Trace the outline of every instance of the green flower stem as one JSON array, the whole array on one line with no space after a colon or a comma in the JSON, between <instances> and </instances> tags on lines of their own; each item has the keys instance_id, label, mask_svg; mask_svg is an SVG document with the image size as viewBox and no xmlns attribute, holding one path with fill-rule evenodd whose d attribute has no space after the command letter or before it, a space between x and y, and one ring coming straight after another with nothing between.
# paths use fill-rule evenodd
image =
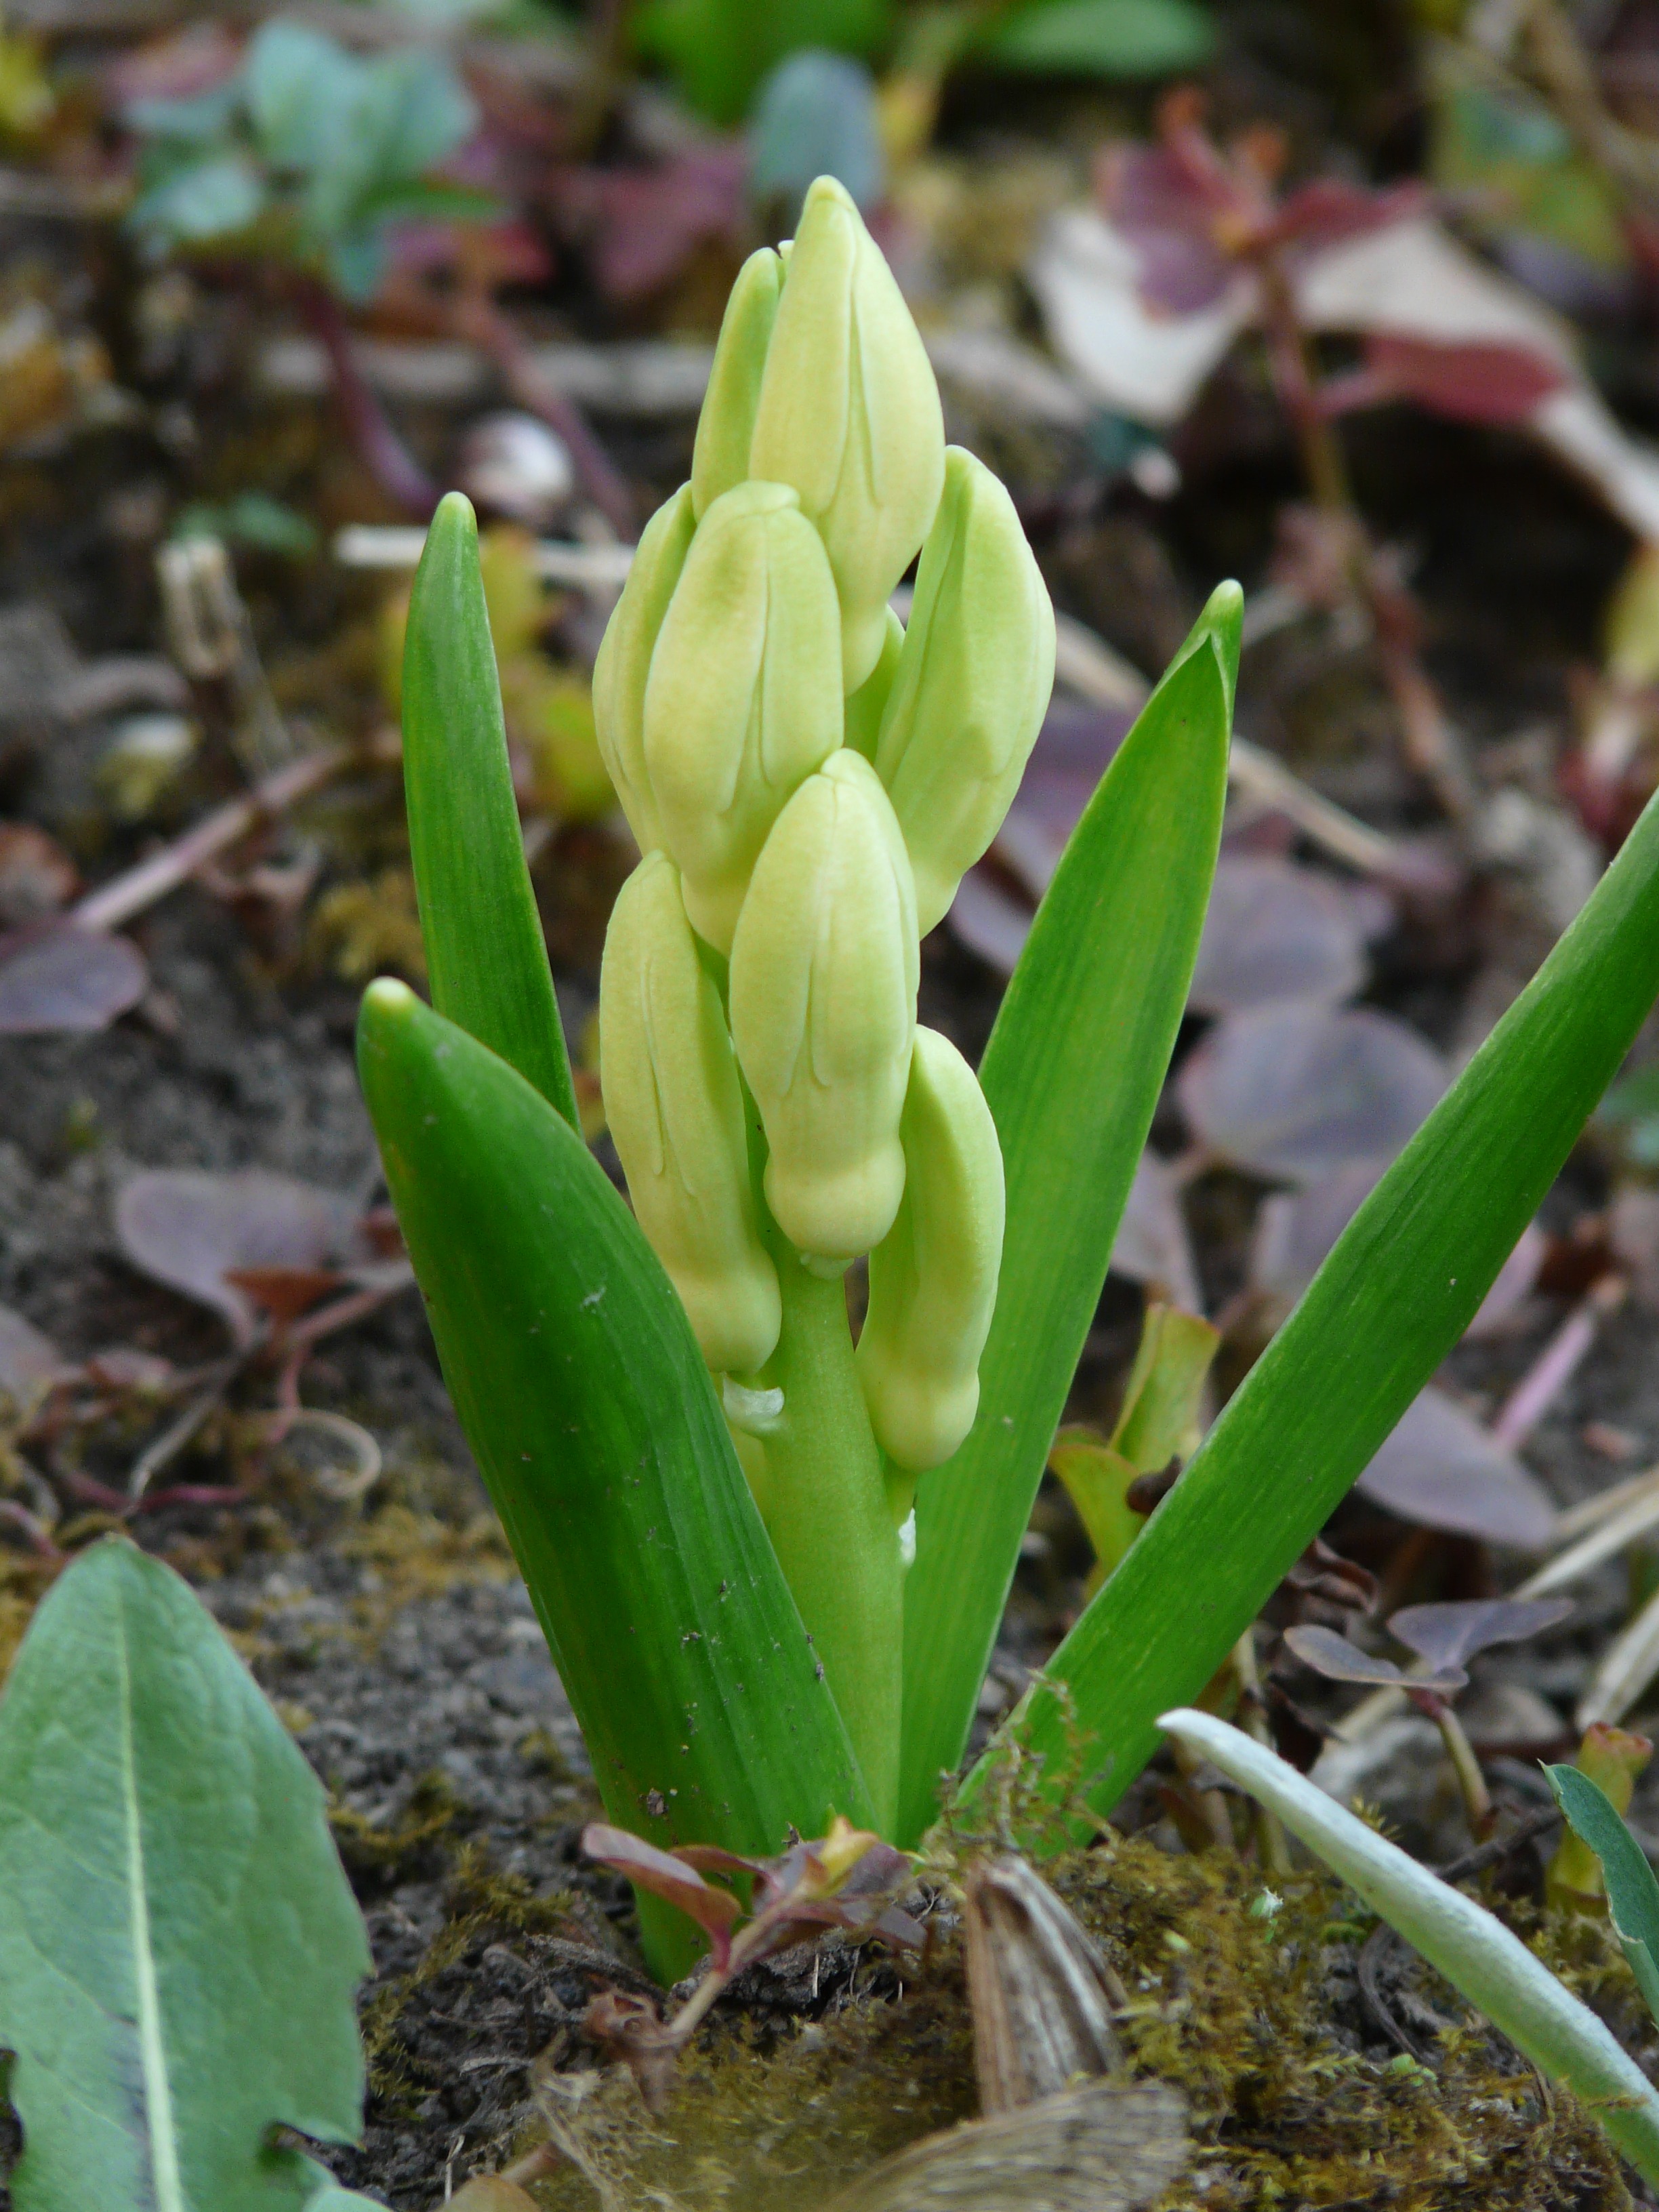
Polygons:
<instances>
[{"instance_id":1,"label":"green flower stem","mask_svg":"<svg viewBox=\"0 0 1659 2212\"><path fill-rule=\"evenodd\" d=\"M842 1279L813 1274L769 1219L767 1233L781 1282L783 1316L779 1346L760 1379L783 1394L782 1414L765 1438L767 1522L773 1545L861 1765L880 1831L890 1835L896 1815L902 1636L902 1572L887 1486L855 1369Z\"/></svg>"}]
</instances>

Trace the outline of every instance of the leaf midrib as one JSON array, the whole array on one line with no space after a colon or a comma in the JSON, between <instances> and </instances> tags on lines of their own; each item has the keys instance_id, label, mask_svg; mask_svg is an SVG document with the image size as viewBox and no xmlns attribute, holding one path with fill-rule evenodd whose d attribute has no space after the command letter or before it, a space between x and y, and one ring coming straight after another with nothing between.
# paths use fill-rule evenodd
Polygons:
<instances>
[{"instance_id":1,"label":"leaf midrib","mask_svg":"<svg viewBox=\"0 0 1659 2212\"><path fill-rule=\"evenodd\" d=\"M190 2212L182 2188L149 1914L144 1848L137 1790L131 1686L125 1604L117 1600L116 1658L119 1683L118 1713L131 1935L137 2004L137 2030L145 2124L156 2212Z\"/></svg>"}]
</instances>

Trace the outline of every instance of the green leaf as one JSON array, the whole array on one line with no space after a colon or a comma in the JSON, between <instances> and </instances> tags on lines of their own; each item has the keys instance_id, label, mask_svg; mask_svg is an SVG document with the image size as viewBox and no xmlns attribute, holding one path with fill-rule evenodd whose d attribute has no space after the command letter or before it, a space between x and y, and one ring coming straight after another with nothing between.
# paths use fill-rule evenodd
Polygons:
<instances>
[{"instance_id":1,"label":"green leaf","mask_svg":"<svg viewBox=\"0 0 1659 2212\"><path fill-rule=\"evenodd\" d=\"M171 171L140 196L127 217L133 229L168 245L194 244L243 232L254 222L268 204L264 183L256 165L240 153L210 155Z\"/></svg>"},{"instance_id":2,"label":"green leaf","mask_svg":"<svg viewBox=\"0 0 1659 2212\"><path fill-rule=\"evenodd\" d=\"M366 994L360 1027L359 1067L394 1203L422 1290L448 1389L520 1566L578 1720L611 1820L665 1846L698 1840L762 1856L779 1850L792 1823L805 1835L823 1834L832 1810L871 1826L867 1791L748 1488L683 1307L626 1206L576 1133L516 1072L394 982L380 981ZM675 1928L658 1952L684 1960L684 1928Z\"/></svg>"},{"instance_id":3,"label":"green leaf","mask_svg":"<svg viewBox=\"0 0 1659 2212\"><path fill-rule=\"evenodd\" d=\"M873 77L866 65L851 58L814 49L791 56L773 70L757 92L750 128L749 194L758 208L781 202L792 225L798 221L805 191L820 174L836 177L861 208L871 207L881 196L885 172Z\"/></svg>"},{"instance_id":4,"label":"green leaf","mask_svg":"<svg viewBox=\"0 0 1659 2212\"><path fill-rule=\"evenodd\" d=\"M477 107L452 65L442 53L428 46L411 45L381 57L372 67L376 92L374 171L377 181L410 183L458 150L477 127Z\"/></svg>"},{"instance_id":5,"label":"green leaf","mask_svg":"<svg viewBox=\"0 0 1659 2212\"><path fill-rule=\"evenodd\" d=\"M526 860L507 747L497 670L480 575L476 517L464 495L451 492L434 514L413 589L404 649L403 700L405 785L412 860L434 1006L511 1064L574 1127L577 1110L544 941Z\"/></svg>"},{"instance_id":6,"label":"green leaf","mask_svg":"<svg viewBox=\"0 0 1659 2212\"><path fill-rule=\"evenodd\" d=\"M1559 1808L1573 1830L1601 1862L1613 1925L1652 2014L1659 2021L1659 1885L1644 1850L1607 1795L1591 1778L1570 1765L1553 1765L1543 1770Z\"/></svg>"},{"instance_id":7,"label":"green leaf","mask_svg":"<svg viewBox=\"0 0 1659 2212\"><path fill-rule=\"evenodd\" d=\"M717 125L732 126L742 122L763 80L787 56L809 48L866 55L889 34L890 0L647 0L635 22L635 37L641 52L671 66L690 104Z\"/></svg>"},{"instance_id":8,"label":"green leaf","mask_svg":"<svg viewBox=\"0 0 1659 2212\"><path fill-rule=\"evenodd\" d=\"M385 2212L380 2201L344 2188L314 2161L306 2161L317 2184L313 2193L304 2199L303 2212Z\"/></svg>"},{"instance_id":9,"label":"green leaf","mask_svg":"<svg viewBox=\"0 0 1659 2212\"><path fill-rule=\"evenodd\" d=\"M354 115L365 98L369 67L319 32L297 23L276 20L261 25L250 44L244 65L246 104L262 155L276 168L309 173L352 145Z\"/></svg>"},{"instance_id":10,"label":"green leaf","mask_svg":"<svg viewBox=\"0 0 1659 2212\"><path fill-rule=\"evenodd\" d=\"M1342 1808L1272 1752L1212 1715L1178 1710L1163 1716L1159 1724L1190 1751L1209 1760L1269 1809L1541 2069L1568 2086L1595 2114L1617 2146L1649 2181L1659 2181L1659 2094L1598 2016L1582 2002L1496 1917Z\"/></svg>"},{"instance_id":11,"label":"green leaf","mask_svg":"<svg viewBox=\"0 0 1659 2212\"><path fill-rule=\"evenodd\" d=\"M1208 10L1193 0L1049 0L1018 9L979 49L984 58L1002 65L1036 72L1127 78L1155 77L1202 65L1212 58L1215 45L1214 27Z\"/></svg>"},{"instance_id":12,"label":"green leaf","mask_svg":"<svg viewBox=\"0 0 1659 2212\"><path fill-rule=\"evenodd\" d=\"M209 1614L174 1572L124 1541L110 1540L80 1556L40 1605L0 1704L0 2042L15 2051L9 2087L24 2128L24 2150L10 2179L15 2212L146 2206L158 2212L299 2207L313 2191L313 2163L267 2141L276 2123L325 2142L353 2140L360 2130L363 2074L352 1992L371 1964L361 1921L327 1832L321 1787Z\"/></svg>"},{"instance_id":13,"label":"green leaf","mask_svg":"<svg viewBox=\"0 0 1659 2212\"><path fill-rule=\"evenodd\" d=\"M1659 799L1650 802L1572 927L1350 1223L1292 1314L1230 1402L1146 1531L1054 1655L1048 1674L1068 1686L1078 1728L1097 1769L1091 1802L1109 1809L1155 1749L1157 1714L1196 1696L1462 1334L1558 1172L1659 992ZM1040 1688L1014 1720L1023 1741L1057 1759L1071 1733L1064 1700Z\"/></svg>"},{"instance_id":14,"label":"green leaf","mask_svg":"<svg viewBox=\"0 0 1659 2212\"><path fill-rule=\"evenodd\" d=\"M898 1841L909 1843L933 1818L937 1777L960 1761L1030 1508L1102 1287L1118 1224L1159 1093L1186 1000L1218 847L1242 601L1237 586L1224 584L1135 724L1075 830L1012 976L979 1073L1002 1143L1007 1187L1007 1225L995 1317L981 1367L980 1415L963 1447L918 1487L916 1557L906 1586L904 1774Z\"/></svg>"},{"instance_id":15,"label":"green leaf","mask_svg":"<svg viewBox=\"0 0 1659 2212\"><path fill-rule=\"evenodd\" d=\"M193 501L178 512L170 534L175 540L211 535L263 551L302 559L309 558L318 550L318 532L309 520L295 509L261 491L245 491L220 504Z\"/></svg>"}]
</instances>

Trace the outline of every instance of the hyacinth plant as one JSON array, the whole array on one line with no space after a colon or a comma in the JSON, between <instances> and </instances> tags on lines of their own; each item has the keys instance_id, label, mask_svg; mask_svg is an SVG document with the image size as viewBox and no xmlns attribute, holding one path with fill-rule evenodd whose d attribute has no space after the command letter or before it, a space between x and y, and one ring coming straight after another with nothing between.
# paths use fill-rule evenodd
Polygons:
<instances>
[{"instance_id":1,"label":"hyacinth plant","mask_svg":"<svg viewBox=\"0 0 1659 2212\"><path fill-rule=\"evenodd\" d=\"M581 1141L550 970L519 836L470 508L453 495L435 516L410 605L404 692L409 825L434 1003L384 980L365 994L359 1062L385 1164L452 1391L585 1732L611 1820L650 1841L763 1856L842 1815L907 1847L921 1836L962 1756L995 1627L1181 1022L1220 835L1242 602L1220 586L1109 769L1049 887L977 1073L916 1018L920 942L998 830L1045 709L1054 663L1051 607L1006 492L972 455L948 447L927 356L896 283L848 196L827 179L809 192L793 245L752 257L732 290L698 428L691 478L647 526L594 670L600 744L642 856L611 917L601 982L601 1087L632 1211ZM1197 1695L1468 1322L1629 1045L1659 986L1659 817L1650 808L1563 944L1349 1227L1304 1300L1080 1620L1013 1724L1061 1788L1109 1808L1156 1747L1158 1714ZM670 1914L641 1894L647 1946L665 1971L686 1955ZM867 1257L867 1307L854 1335L848 1269ZM917 561L908 628L889 603Z\"/></svg>"}]
</instances>

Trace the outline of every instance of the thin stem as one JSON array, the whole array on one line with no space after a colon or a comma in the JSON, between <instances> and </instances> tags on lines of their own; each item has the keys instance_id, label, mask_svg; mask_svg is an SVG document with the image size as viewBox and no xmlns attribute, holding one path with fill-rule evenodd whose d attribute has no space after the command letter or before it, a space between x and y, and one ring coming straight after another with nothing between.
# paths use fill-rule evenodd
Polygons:
<instances>
[{"instance_id":1,"label":"thin stem","mask_svg":"<svg viewBox=\"0 0 1659 2212\"><path fill-rule=\"evenodd\" d=\"M1268 1717L1263 1703L1253 1624L1242 1634L1231 1662L1240 1689L1239 1722L1254 1740L1269 1751L1274 1748ZM1265 1873L1279 1878L1290 1875L1291 1865L1285 1832L1275 1812L1259 1801L1253 1801L1258 1860Z\"/></svg>"},{"instance_id":2,"label":"thin stem","mask_svg":"<svg viewBox=\"0 0 1659 2212\"><path fill-rule=\"evenodd\" d=\"M1289 277L1277 253L1264 254L1259 266L1264 329L1273 384L1297 437L1304 473L1316 503L1327 513L1352 515L1355 511L1340 442L1316 387L1305 332L1299 319Z\"/></svg>"},{"instance_id":3,"label":"thin stem","mask_svg":"<svg viewBox=\"0 0 1659 2212\"><path fill-rule=\"evenodd\" d=\"M352 351L350 332L337 300L326 286L313 277L300 276L294 279L294 295L300 309L327 354L337 404L351 443L383 490L409 513L422 520L429 518L436 506L440 490L398 434L380 399L361 372Z\"/></svg>"},{"instance_id":4,"label":"thin stem","mask_svg":"<svg viewBox=\"0 0 1659 2212\"><path fill-rule=\"evenodd\" d=\"M860 1760L880 1828L890 1834L896 1813L903 1577L891 1507L854 1364L842 1281L813 1275L769 1222L769 1237L782 1291L783 1318L779 1346L761 1379L784 1395L778 1425L765 1436L767 1521L773 1544Z\"/></svg>"},{"instance_id":5,"label":"thin stem","mask_svg":"<svg viewBox=\"0 0 1659 2212\"><path fill-rule=\"evenodd\" d=\"M1491 1836L1497 1816L1482 1771L1466 1733L1449 1705L1437 1696L1422 1692L1412 1699L1437 1726L1466 1808L1470 1830L1478 1844Z\"/></svg>"}]
</instances>

